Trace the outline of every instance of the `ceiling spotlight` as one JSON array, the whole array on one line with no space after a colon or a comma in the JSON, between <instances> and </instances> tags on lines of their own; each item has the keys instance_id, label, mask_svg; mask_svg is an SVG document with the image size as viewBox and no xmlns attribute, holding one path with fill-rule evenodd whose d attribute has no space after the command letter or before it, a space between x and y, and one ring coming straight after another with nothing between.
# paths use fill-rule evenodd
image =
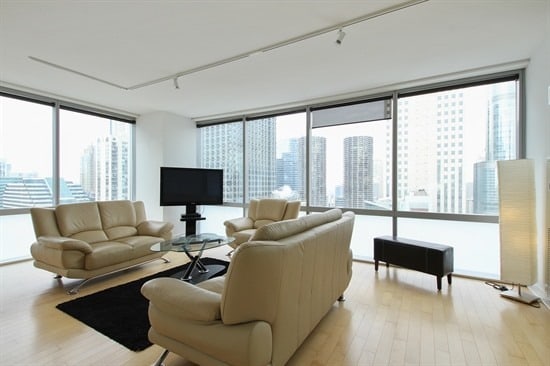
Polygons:
<instances>
[{"instance_id":1,"label":"ceiling spotlight","mask_svg":"<svg viewBox=\"0 0 550 366\"><path fill-rule=\"evenodd\" d=\"M174 85L175 89L180 89L179 82L178 84L178 79L176 76L173 80Z\"/></svg>"},{"instance_id":2,"label":"ceiling spotlight","mask_svg":"<svg viewBox=\"0 0 550 366\"><path fill-rule=\"evenodd\" d=\"M337 38L336 43L336 44L341 45L346 34L342 29L339 29Z\"/></svg>"}]
</instances>

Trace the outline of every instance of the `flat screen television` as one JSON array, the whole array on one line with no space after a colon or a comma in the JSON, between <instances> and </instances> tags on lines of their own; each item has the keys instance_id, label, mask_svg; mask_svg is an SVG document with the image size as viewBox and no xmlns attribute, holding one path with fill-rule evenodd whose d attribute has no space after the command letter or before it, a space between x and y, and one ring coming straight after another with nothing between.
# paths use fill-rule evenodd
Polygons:
<instances>
[{"instance_id":1,"label":"flat screen television","mask_svg":"<svg viewBox=\"0 0 550 366\"><path fill-rule=\"evenodd\" d=\"M219 205L223 204L223 169L217 169L193 168L175 167L160 167L160 206L187 206L187 214L194 214L196 205Z\"/></svg>"}]
</instances>

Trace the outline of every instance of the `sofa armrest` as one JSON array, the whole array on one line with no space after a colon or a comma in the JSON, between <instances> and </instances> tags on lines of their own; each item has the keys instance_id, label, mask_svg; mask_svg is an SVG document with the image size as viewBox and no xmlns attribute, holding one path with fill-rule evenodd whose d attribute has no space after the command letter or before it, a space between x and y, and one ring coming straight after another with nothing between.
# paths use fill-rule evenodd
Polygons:
<instances>
[{"instance_id":1,"label":"sofa armrest","mask_svg":"<svg viewBox=\"0 0 550 366\"><path fill-rule=\"evenodd\" d=\"M254 223L252 219L248 217L241 217L235 219L227 220L223 223L226 227L226 233L229 235L235 232L254 228Z\"/></svg>"},{"instance_id":2,"label":"sofa armrest","mask_svg":"<svg viewBox=\"0 0 550 366\"><path fill-rule=\"evenodd\" d=\"M141 293L156 307L162 311L180 318L205 322L221 320L221 294L201 288L175 278L157 278L148 281L141 287Z\"/></svg>"},{"instance_id":3,"label":"sofa armrest","mask_svg":"<svg viewBox=\"0 0 550 366\"><path fill-rule=\"evenodd\" d=\"M142 235L151 236L161 237L167 240L171 238L171 232L173 228L173 224L168 222L149 220L140 223L137 227L138 235Z\"/></svg>"},{"instance_id":4,"label":"sofa armrest","mask_svg":"<svg viewBox=\"0 0 550 366\"><path fill-rule=\"evenodd\" d=\"M86 254L92 253L93 249L90 244L84 241L65 237L42 236L37 239L38 244L48 248L59 250L76 250Z\"/></svg>"}]
</instances>

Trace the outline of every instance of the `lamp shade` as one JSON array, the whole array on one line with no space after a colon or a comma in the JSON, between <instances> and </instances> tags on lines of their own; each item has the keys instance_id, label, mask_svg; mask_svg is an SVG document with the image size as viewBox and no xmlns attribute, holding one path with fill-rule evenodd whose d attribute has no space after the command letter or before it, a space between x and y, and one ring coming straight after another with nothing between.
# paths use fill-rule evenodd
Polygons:
<instances>
[{"instance_id":1,"label":"lamp shade","mask_svg":"<svg viewBox=\"0 0 550 366\"><path fill-rule=\"evenodd\" d=\"M528 286L536 282L536 229L535 202L534 161L527 159L498 161L499 220L500 242L500 275L501 281Z\"/></svg>"}]
</instances>

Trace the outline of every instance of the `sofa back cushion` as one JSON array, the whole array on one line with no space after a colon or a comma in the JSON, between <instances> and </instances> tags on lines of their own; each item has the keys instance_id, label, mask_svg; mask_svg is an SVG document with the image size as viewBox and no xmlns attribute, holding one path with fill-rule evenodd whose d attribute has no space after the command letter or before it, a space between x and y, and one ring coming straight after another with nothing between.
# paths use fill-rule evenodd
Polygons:
<instances>
[{"instance_id":1,"label":"sofa back cushion","mask_svg":"<svg viewBox=\"0 0 550 366\"><path fill-rule=\"evenodd\" d=\"M30 211L32 220L36 238L43 236L61 236L57 224L55 213L55 208L50 208L34 207L30 209Z\"/></svg>"},{"instance_id":2,"label":"sofa back cushion","mask_svg":"<svg viewBox=\"0 0 550 366\"><path fill-rule=\"evenodd\" d=\"M337 208L332 209L322 213L303 216L297 219L276 222L263 226L257 230L250 239L250 241L257 240L271 240L276 241L305 231L309 229L341 218L342 214L341 210Z\"/></svg>"},{"instance_id":3,"label":"sofa back cushion","mask_svg":"<svg viewBox=\"0 0 550 366\"><path fill-rule=\"evenodd\" d=\"M270 221L268 222L278 221L282 219L284 215L287 201L284 199L264 198L266 199L255 199L251 200L249 208L248 216L255 221Z\"/></svg>"},{"instance_id":4,"label":"sofa back cushion","mask_svg":"<svg viewBox=\"0 0 550 366\"><path fill-rule=\"evenodd\" d=\"M57 225L62 236L69 237L85 241L89 243L104 241L108 239L102 228L102 224L99 209L97 202L84 202L86 203L66 204L57 206L55 210Z\"/></svg>"},{"instance_id":5,"label":"sofa back cushion","mask_svg":"<svg viewBox=\"0 0 550 366\"><path fill-rule=\"evenodd\" d=\"M125 237L137 235L136 222L136 214L133 203L128 200L118 200L116 201L106 201L98 202L98 206L102 224L102 227L109 240L114 240Z\"/></svg>"}]
</instances>

